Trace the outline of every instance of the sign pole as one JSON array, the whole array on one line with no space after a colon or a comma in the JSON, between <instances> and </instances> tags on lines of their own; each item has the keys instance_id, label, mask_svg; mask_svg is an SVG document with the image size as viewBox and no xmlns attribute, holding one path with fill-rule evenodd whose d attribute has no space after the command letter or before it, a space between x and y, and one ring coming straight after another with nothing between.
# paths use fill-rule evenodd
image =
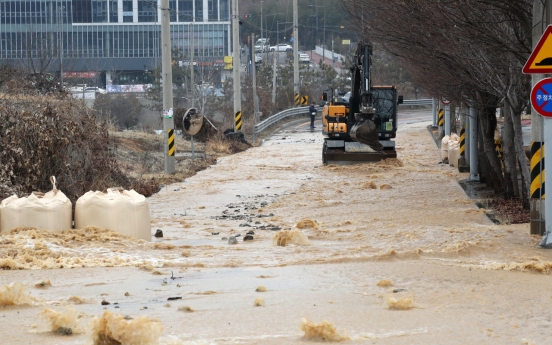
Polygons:
<instances>
[{"instance_id":1,"label":"sign pole","mask_svg":"<svg viewBox=\"0 0 552 345\"><path fill-rule=\"evenodd\" d=\"M544 157L552 157L552 140L549 139L552 138L552 118L545 118L543 122L544 128ZM552 222L548 221L545 225L546 230L542 239L539 246L543 248L552 249ZM545 198L545 214L552 215L552 198ZM545 179L543 180L550 179L547 181L552 181L552 169L545 169ZM545 193L546 195L546 185L545 187Z\"/></svg>"}]
</instances>

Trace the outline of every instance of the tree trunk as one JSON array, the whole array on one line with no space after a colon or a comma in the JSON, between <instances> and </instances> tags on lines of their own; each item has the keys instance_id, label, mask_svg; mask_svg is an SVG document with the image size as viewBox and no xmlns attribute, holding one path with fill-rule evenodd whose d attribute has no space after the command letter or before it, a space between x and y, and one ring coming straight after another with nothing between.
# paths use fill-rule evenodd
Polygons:
<instances>
[{"instance_id":1,"label":"tree trunk","mask_svg":"<svg viewBox=\"0 0 552 345\"><path fill-rule=\"evenodd\" d=\"M497 122L495 112L496 108L485 106L478 117L482 133L483 149L489 164L489 171L487 171L487 175L494 189L496 194L501 194L504 189L504 179L502 173L502 169L495 150L495 145L494 136Z\"/></svg>"},{"instance_id":2,"label":"tree trunk","mask_svg":"<svg viewBox=\"0 0 552 345\"><path fill-rule=\"evenodd\" d=\"M514 144L514 132L511 107L506 103L503 108L504 118L504 128L502 134L502 143L503 151L505 187L504 198L506 199L510 199L515 195L519 195L519 190L517 180L517 168L516 170L517 162Z\"/></svg>"},{"instance_id":3,"label":"tree trunk","mask_svg":"<svg viewBox=\"0 0 552 345\"><path fill-rule=\"evenodd\" d=\"M515 135L514 138L514 144L522 176L522 192L521 194L523 207L528 210L530 206L529 194L530 174L527 159L523 145L522 129L521 124L521 115L511 110L512 120Z\"/></svg>"}]
</instances>

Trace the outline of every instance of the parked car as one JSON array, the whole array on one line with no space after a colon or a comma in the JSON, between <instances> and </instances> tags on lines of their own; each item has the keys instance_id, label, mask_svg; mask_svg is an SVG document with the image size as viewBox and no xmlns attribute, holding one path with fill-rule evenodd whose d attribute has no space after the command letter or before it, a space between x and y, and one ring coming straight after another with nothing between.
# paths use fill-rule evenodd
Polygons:
<instances>
[{"instance_id":1,"label":"parked car","mask_svg":"<svg viewBox=\"0 0 552 345\"><path fill-rule=\"evenodd\" d=\"M290 45L286 44L277 44L277 45L270 47L270 51L273 52L275 51L282 52L292 51L293 49Z\"/></svg>"},{"instance_id":2,"label":"parked car","mask_svg":"<svg viewBox=\"0 0 552 345\"><path fill-rule=\"evenodd\" d=\"M263 59L262 55L260 54L255 54L255 63L257 64L262 63Z\"/></svg>"},{"instance_id":3,"label":"parked car","mask_svg":"<svg viewBox=\"0 0 552 345\"><path fill-rule=\"evenodd\" d=\"M97 87L86 87L84 90L85 94L87 92L93 92L101 94L107 94L107 91L104 89Z\"/></svg>"},{"instance_id":4,"label":"parked car","mask_svg":"<svg viewBox=\"0 0 552 345\"><path fill-rule=\"evenodd\" d=\"M299 62L303 62L307 63L310 62L310 56L308 54L304 53L300 53L299 56Z\"/></svg>"},{"instance_id":5,"label":"parked car","mask_svg":"<svg viewBox=\"0 0 552 345\"><path fill-rule=\"evenodd\" d=\"M87 84L76 84L75 86L69 87L69 91L72 92L82 92L87 86Z\"/></svg>"}]
</instances>

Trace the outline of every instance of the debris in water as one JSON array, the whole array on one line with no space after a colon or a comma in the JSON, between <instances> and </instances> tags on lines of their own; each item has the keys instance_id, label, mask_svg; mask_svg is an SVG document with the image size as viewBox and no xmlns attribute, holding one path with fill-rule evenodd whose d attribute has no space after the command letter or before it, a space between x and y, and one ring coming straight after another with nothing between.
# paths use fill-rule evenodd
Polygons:
<instances>
[{"instance_id":1,"label":"debris in water","mask_svg":"<svg viewBox=\"0 0 552 345\"><path fill-rule=\"evenodd\" d=\"M398 300L392 297L388 297L387 303L390 310L391 309L404 310L408 310L414 308L414 304L412 298L410 297L405 297Z\"/></svg>"},{"instance_id":2,"label":"debris in water","mask_svg":"<svg viewBox=\"0 0 552 345\"><path fill-rule=\"evenodd\" d=\"M47 308L43 308L38 316L43 319L47 323L47 327L50 332L56 332L65 335L70 335L74 333L80 333L81 331L78 322L79 313L74 307L68 307L60 312Z\"/></svg>"},{"instance_id":3,"label":"debris in water","mask_svg":"<svg viewBox=\"0 0 552 345\"><path fill-rule=\"evenodd\" d=\"M183 298L179 296L177 297L168 297L167 300L178 300Z\"/></svg>"},{"instance_id":4,"label":"debris in water","mask_svg":"<svg viewBox=\"0 0 552 345\"><path fill-rule=\"evenodd\" d=\"M267 291L266 287L262 286L258 286L256 290L256 292L265 292Z\"/></svg>"},{"instance_id":5,"label":"debris in water","mask_svg":"<svg viewBox=\"0 0 552 345\"><path fill-rule=\"evenodd\" d=\"M72 328L64 327L59 327L56 332L61 334L64 335L72 335L73 333L73 332Z\"/></svg>"},{"instance_id":6,"label":"debris in water","mask_svg":"<svg viewBox=\"0 0 552 345\"><path fill-rule=\"evenodd\" d=\"M381 280L377 283L378 288L379 287L388 287L393 286L393 284L390 280L386 279L383 279Z\"/></svg>"},{"instance_id":7,"label":"debris in water","mask_svg":"<svg viewBox=\"0 0 552 345\"><path fill-rule=\"evenodd\" d=\"M105 300L102 300L101 305L110 305L111 303Z\"/></svg>"},{"instance_id":8,"label":"debris in water","mask_svg":"<svg viewBox=\"0 0 552 345\"><path fill-rule=\"evenodd\" d=\"M15 282L7 285L0 286L0 306L19 305L31 305L37 300L27 292L26 288L20 282Z\"/></svg>"},{"instance_id":9,"label":"debris in water","mask_svg":"<svg viewBox=\"0 0 552 345\"><path fill-rule=\"evenodd\" d=\"M361 187L361 189L377 189L377 185L372 181L368 181L370 182L365 182Z\"/></svg>"},{"instance_id":10,"label":"debris in water","mask_svg":"<svg viewBox=\"0 0 552 345\"><path fill-rule=\"evenodd\" d=\"M298 229L309 228L315 228L319 225L313 220L309 219L302 219L302 220L298 222L296 226Z\"/></svg>"},{"instance_id":11,"label":"debris in water","mask_svg":"<svg viewBox=\"0 0 552 345\"><path fill-rule=\"evenodd\" d=\"M158 249L171 250L175 248L175 246L171 244L165 243L154 243L153 246L154 249Z\"/></svg>"},{"instance_id":12,"label":"debris in water","mask_svg":"<svg viewBox=\"0 0 552 345\"><path fill-rule=\"evenodd\" d=\"M189 312L193 312L195 311L192 307L188 306L182 306L178 308L178 311Z\"/></svg>"},{"instance_id":13,"label":"debris in water","mask_svg":"<svg viewBox=\"0 0 552 345\"><path fill-rule=\"evenodd\" d=\"M49 279L47 280L41 280L35 283L35 287L40 288L44 288L51 287L52 285Z\"/></svg>"},{"instance_id":14,"label":"debris in water","mask_svg":"<svg viewBox=\"0 0 552 345\"><path fill-rule=\"evenodd\" d=\"M163 231L161 229L157 229L155 235L153 235L157 238L162 238L163 236Z\"/></svg>"},{"instance_id":15,"label":"debris in water","mask_svg":"<svg viewBox=\"0 0 552 345\"><path fill-rule=\"evenodd\" d=\"M276 233L273 237L273 245L281 246L285 246L289 244L302 245L311 245L307 237L299 230L283 230Z\"/></svg>"},{"instance_id":16,"label":"debris in water","mask_svg":"<svg viewBox=\"0 0 552 345\"><path fill-rule=\"evenodd\" d=\"M346 335L342 335L338 333L334 325L328 321L324 321L318 324L314 323L308 319L302 318L301 330L305 332L304 339L308 340L321 341L331 341L338 342L351 339Z\"/></svg>"},{"instance_id":17,"label":"debris in water","mask_svg":"<svg viewBox=\"0 0 552 345\"><path fill-rule=\"evenodd\" d=\"M129 296L131 295L127 292L125 292L124 295L128 297Z\"/></svg>"},{"instance_id":18,"label":"debris in water","mask_svg":"<svg viewBox=\"0 0 552 345\"><path fill-rule=\"evenodd\" d=\"M384 184L380 186L381 191L382 190L387 189L392 189L392 186L387 184Z\"/></svg>"},{"instance_id":19,"label":"debris in water","mask_svg":"<svg viewBox=\"0 0 552 345\"><path fill-rule=\"evenodd\" d=\"M163 330L163 326L159 322L153 321L143 316L139 316L132 320L126 320L122 315L113 313L105 310L101 318L95 318L92 322L92 337L94 345L138 344L143 345L157 344L159 336Z\"/></svg>"},{"instance_id":20,"label":"debris in water","mask_svg":"<svg viewBox=\"0 0 552 345\"><path fill-rule=\"evenodd\" d=\"M261 276L257 276L257 278L265 279L266 278L271 278L271 276L263 275L259 275Z\"/></svg>"},{"instance_id":21,"label":"debris in water","mask_svg":"<svg viewBox=\"0 0 552 345\"><path fill-rule=\"evenodd\" d=\"M265 306L265 302L263 298L258 298L254 301L253 306L257 307L261 306Z\"/></svg>"},{"instance_id":22,"label":"debris in water","mask_svg":"<svg viewBox=\"0 0 552 345\"><path fill-rule=\"evenodd\" d=\"M74 304L82 304L86 303L84 299L78 296L72 296L68 298L68 301Z\"/></svg>"}]
</instances>

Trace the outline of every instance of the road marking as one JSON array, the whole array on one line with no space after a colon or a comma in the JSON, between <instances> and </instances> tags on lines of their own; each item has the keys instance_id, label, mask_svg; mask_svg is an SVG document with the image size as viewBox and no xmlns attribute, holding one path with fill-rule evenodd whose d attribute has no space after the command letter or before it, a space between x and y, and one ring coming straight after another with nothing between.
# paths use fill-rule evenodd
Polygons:
<instances>
[{"instance_id":1,"label":"road marking","mask_svg":"<svg viewBox=\"0 0 552 345\"><path fill-rule=\"evenodd\" d=\"M306 122L295 127L296 128L298 128L305 125L309 124L310 126L310 121L308 122Z\"/></svg>"}]
</instances>

